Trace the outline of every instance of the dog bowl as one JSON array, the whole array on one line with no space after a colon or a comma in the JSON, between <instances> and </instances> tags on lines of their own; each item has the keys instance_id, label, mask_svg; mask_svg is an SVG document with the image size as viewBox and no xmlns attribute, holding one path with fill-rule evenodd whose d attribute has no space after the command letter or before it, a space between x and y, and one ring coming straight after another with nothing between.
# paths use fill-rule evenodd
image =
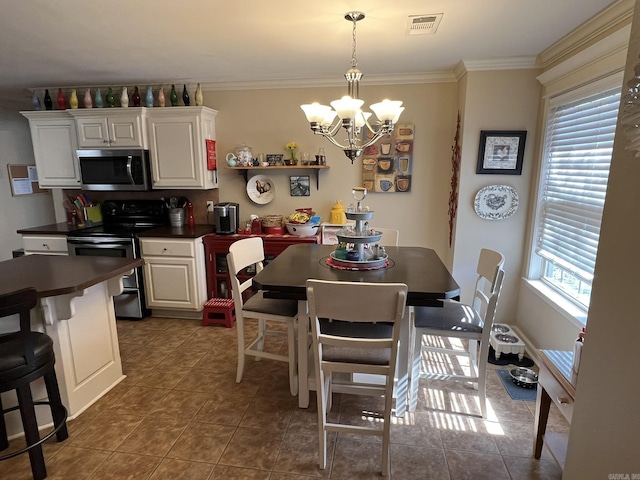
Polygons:
<instances>
[{"instance_id":1,"label":"dog bowl","mask_svg":"<svg viewBox=\"0 0 640 480\"><path fill-rule=\"evenodd\" d=\"M511 330L506 325L498 324L494 324L492 327L492 332L503 333L509 332Z\"/></svg>"},{"instance_id":2,"label":"dog bowl","mask_svg":"<svg viewBox=\"0 0 640 480\"><path fill-rule=\"evenodd\" d=\"M518 367L510 370L510 374L513 382L518 386L524 388L534 388L538 381L538 377L537 373L530 369L522 367Z\"/></svg>"}]
</instances>

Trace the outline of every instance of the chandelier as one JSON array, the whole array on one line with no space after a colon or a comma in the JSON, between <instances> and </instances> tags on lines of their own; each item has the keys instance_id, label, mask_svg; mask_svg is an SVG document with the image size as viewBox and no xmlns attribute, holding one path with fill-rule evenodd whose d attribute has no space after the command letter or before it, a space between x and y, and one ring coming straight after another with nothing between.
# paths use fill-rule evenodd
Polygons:
<instances>
[{"instance_id":1,"label":"chandelier","mask_svg":"<svg viewBox=\"0 0 640 480\"><path fill-rule=\"evenodd\" d=\"M351 68L345 74L348 86L347 95L338 100L331 101L329 106L316 103L301 105L312 130L315 134L324 136L333 144L343 150L352 163L361 153L363 149L372 144L382 137L391 134L404 108L401 101L394 101L386 99L381 102L369 106L375 114L378 120L370 124L369 118L373 114L360 110L365 101L359 99L359 83L363 75L357 67L356 46L356 23L365 18L364 13L356 11L345 13L345 19L353 23ZM342 145L335 138L339 131L341 126L347 134L346 145Z\"/></svg>"}]
</instances>

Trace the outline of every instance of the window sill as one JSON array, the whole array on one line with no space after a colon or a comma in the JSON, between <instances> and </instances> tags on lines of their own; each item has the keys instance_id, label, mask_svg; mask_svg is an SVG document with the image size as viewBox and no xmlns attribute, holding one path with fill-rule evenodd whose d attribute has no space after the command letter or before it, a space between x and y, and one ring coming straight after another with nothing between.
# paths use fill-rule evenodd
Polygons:
<instances>
[{"instance_id":1,"label":"window sill","mask_svg":"<svg viewBox=\"0 0 640 480\"><path fill-rule=\"evenodd\" d=\"M564 317L580 328L586 326L588 311L584 310L562 296L539 280L524 279L525 285L540 298Z\"/></svg>"}]
</instances>

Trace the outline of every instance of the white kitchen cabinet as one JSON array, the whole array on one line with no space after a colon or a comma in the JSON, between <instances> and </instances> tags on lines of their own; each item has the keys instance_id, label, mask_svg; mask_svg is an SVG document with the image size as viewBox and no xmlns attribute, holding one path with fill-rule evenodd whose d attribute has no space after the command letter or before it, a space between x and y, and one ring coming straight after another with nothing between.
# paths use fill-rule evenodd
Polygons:
<instances>
[{"instance_id":1,"label":"white kitchen cabinet","mask_svg":"<svg viewBox=\"0 0 640 480\"><path fill-rule=\"evenodd\" d=\"M173 107L148 109L147 118L153 185L155 189L175 188L186 189L210 189L217 188L217 171L207 169L206 139L215 140L215 119L217 111L204 107Z\"/></svg>"},{"instance_id":2,"label":"white kitchen cabinet","mask_svg":"<svg viewBox=\"0 0 640 480\"><path fill-rule=\"evenodd\" d=\"M103 109L72 109L67 111L75 118L79 148L148 148L146 124L146 107L122 107Z\"/></svg>"},{"instance_id":3,"label":"white kitchen cabinet","mask_svg":"<svg viewBox=\"0 0 640 480\"><path fill-rule=\"evenodd\" d=\"M78 147L76 129L73 117L65 111L22 111L21 114L28 119L30 128L35 161L37 169L39 185L42 188L79 188L81 181L78 161L76 151Z\"/></svg>"},{"instance_id":4,"label":"white kitchen cabinet","mask_svg":"<svg viewBox=\"0 0 640 480\"><path fill-rule=\"evenodd\" d=\"M67 242L66 235L31 235L23 234L22 236L25 255L37 254L58 255L68 255Z\"/></svg>"},{"instance_id":5,"label":"white kitchen cabinet","mask_svg":"<svg viewBox=\"0 0 640 480\"><path fill-rule=\"evenodd\" d=\"M203 309L203 305L206 300L206 278L204 258L204 246L202 236L194 239L156 238L149 237L140 239L142 256L144 260L144 277L147 305L157 314L156 309L197 313L199 317Z\"/></svg>"}]
</instances>

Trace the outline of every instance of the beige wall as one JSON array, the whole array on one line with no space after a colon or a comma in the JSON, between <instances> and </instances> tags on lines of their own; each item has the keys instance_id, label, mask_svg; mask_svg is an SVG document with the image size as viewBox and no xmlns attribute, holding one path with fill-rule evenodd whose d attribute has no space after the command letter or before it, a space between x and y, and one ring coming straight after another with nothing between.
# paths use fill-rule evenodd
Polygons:
<instances>
[{"instance_id":1,"label":"beige wall","mask_svg":"<svg viewBox=\"0 0 640 480\"><path fill-rule=\"evenodd\" d=\"M469 302L473 293L473 286L477 276L475 269L481 247L499 251L505 255L505 280L495 321L517 325L516 309L518 292L517 285L522 274L522 270L533 156L537 136L536 123L540 86L536 79L537 69L502 71L471 71L466 74L464 96L462 158L459 201L454 250L453 275L462 288L462 300ZM522 175L496 175L476 174L476 170L480 135L481 130L527 130ZM519 206L515 214L508 219L498 220L485 220L476 215L473 204L476 192L487 185L509 185L517 191L519 198Z\"/></svg>"},{"instance_id":2,"label":"beige wall","mask_svg":"<svg viewBox=\"0 0 640 480\"><path fill-rule=\"evenodd\" d=\"M12 196L7 168L7 164L35 165L30 133L27 120L16 111L11 111L0 109L0 144L2 151L0 158L0 217L2 224L0 231L0 261L12 258L12 250L22 248L22 241L16 230L23 228L28 220L30 226L43 225L55 222L51 197L51 193L45 193L28 195Z\"/></svg>"},{"instance_id":3,"label":"beige wall","mask_svg":"<svg viewBox=\"0 0 640 480\"><path fill-rule=\"evenodd\" d=\"M285 153L284 146L289 140L300 144L301 150L315 155L319 147L324 147L330 169L320 172L320 187L316 190L313 176L310 197L290 197L289 175L314 175L308 171L272 171L258 170L248 175L266 174L273 180L276 191L275 199L267 205L254 204L247 196L244 179L235 171L220 169L220 201L239 202L241 218L248 218L250 214L291 214L296 208L311 207L328 222L331 207L338 198L347 206L353 202L351 191L352 187L361 185L361 161L357 160L353 165L340 149L331 145L326 139L313 135L300 108L301 104L316 101L327 104L345 93L345 88L327 88L205 92L205 105L219 111L216 126L218 141L218 156L222 159L240 143L245 142L252 147L254 153ZM448 242L448 218L447 214L450 176L451 148L455 131L455 119L457 103L455 83L377 86L361 87L361 97L366 100L365 107L384 98L401 99L406 107L400 121L414 124L416 133L411 193L371 193L364 202L376 212L371 226L392 227L400 230L400 244L433 247L443 258L447 258Z\"/></svg>"}]
</instances>

